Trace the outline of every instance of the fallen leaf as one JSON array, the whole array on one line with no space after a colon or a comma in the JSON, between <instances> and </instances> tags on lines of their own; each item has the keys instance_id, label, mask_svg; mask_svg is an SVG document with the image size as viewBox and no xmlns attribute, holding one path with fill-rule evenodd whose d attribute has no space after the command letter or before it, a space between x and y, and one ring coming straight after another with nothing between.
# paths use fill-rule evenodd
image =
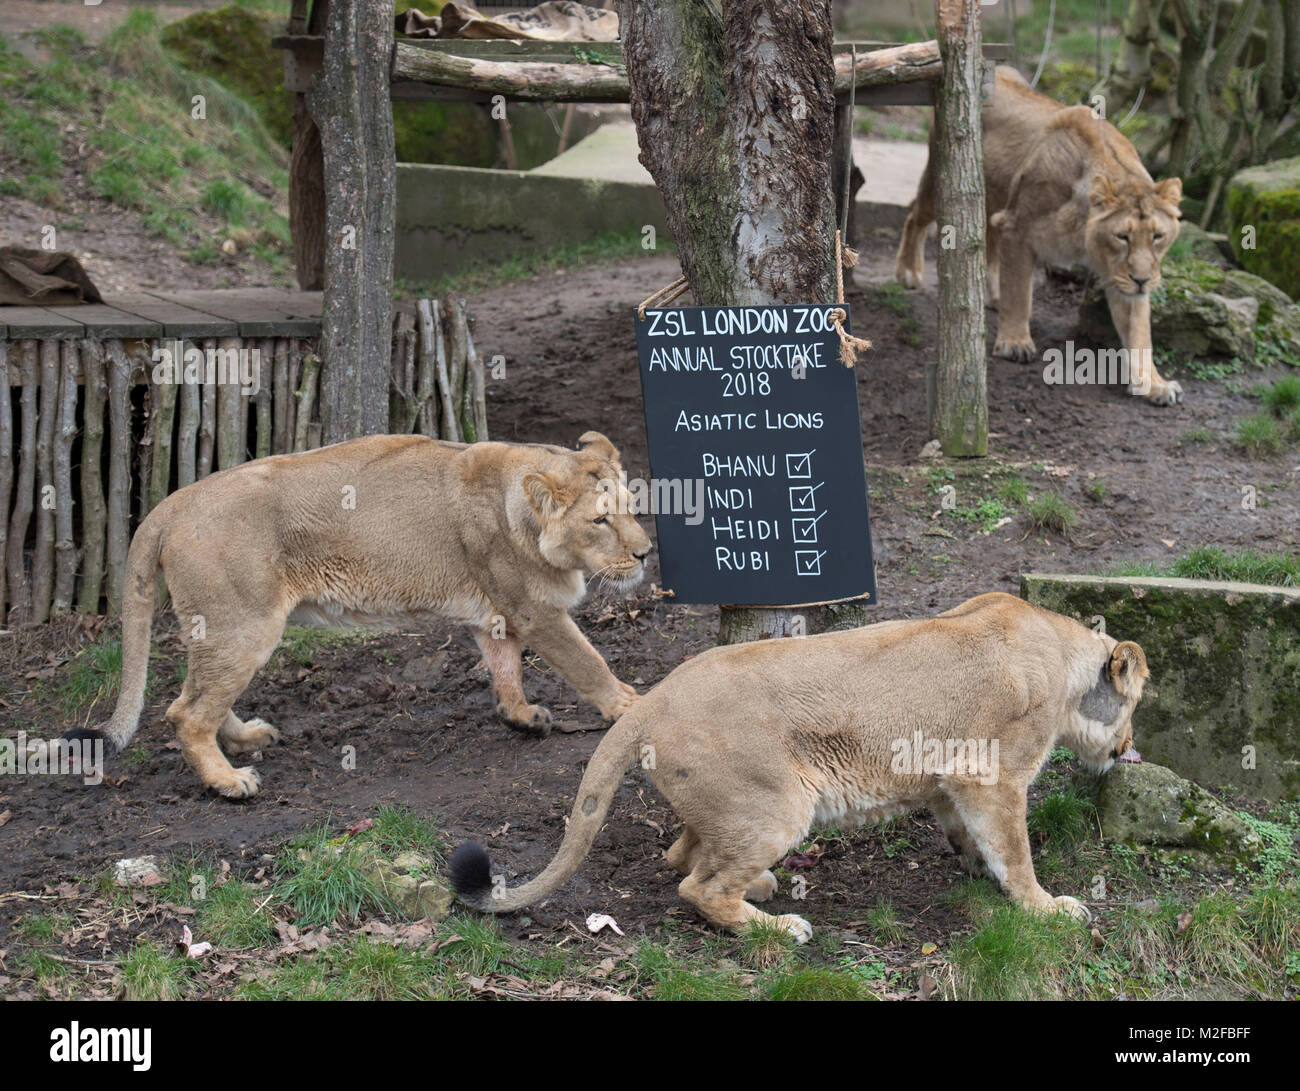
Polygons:
<instances>
[{"instance_id":1,"label":"fallen leaf","mask_svg":"<svg viewBox=\"0 0 1300 1091\"><path fill-rule=\"evenodd\" d=\"M925 942L921 948L921 953L924 955L929 955L934 953L937 949L937 944L930 942Z\"/></svg>"},{"instance_id":2,"label":"fallen leaf","mask_svg":"<svg viewBox=\"0 0 1300 1091\"><path fill-rule=\"evenodd\" d=\"M0 827L4 826L13 816L12 810L7 809L0 813Z\"/></svg>"}]
</instances>

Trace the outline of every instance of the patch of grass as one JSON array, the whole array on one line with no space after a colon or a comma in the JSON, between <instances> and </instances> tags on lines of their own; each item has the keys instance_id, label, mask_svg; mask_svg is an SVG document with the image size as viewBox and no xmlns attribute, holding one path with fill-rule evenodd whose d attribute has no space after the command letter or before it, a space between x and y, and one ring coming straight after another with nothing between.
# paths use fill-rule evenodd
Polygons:
<instances>
[{"instance_id":1,"label":"patch of grass","mask_svg":"<svg viewBox=\"0 0 1300 1091\"><path fill-rule=\"evenodd\" d=\"M366 850L356 842L331 838L327 826L322 826L289 844L280 855L277 888L279 899L295 908L303 925L325 926L337 920L354 921L364 912L388 915L396 911L392 901L376 882L365 873Z\"/></svg>"},{"instance_id":2,"label":"patch of grass","mask_svg":"<svg viewBox=\"0 0 1300 1091\"><path fill-rule=\"evenodd\" d=\"M1010 474L1003 478L998 484L995 490L995 496L1005 503L1023 507L1029 500L1028 488L1024 480L1017 474Z\"/></svg>"},{"instance_id":3,"label":"patch of grass","mask_svg":"<svg viewBox=\"0 0 1300 1091\"><path fill-rule=\"evenodd\" d=\"M735 972L708 969L682 962L661 946L647 941L638 949L632 961L649 988L649 994L652 999L670 1001L721 1001L747 999L750 993L736 980Z\"/></svg>"},{"instance_id":4,"label":"patch of grass","mask_svg":"<svg viewBox=\"0 0 1300 1091\"><path fill-rule=\"evenodd\" d=\"M1268 386L1260 389L1259 394L1261 402L1277 416L1284 417L1291 416L1300 411L1300 375L1287 375Z\"/></svg>"},{"instance_id":5,"label":"patch of grass","mask_svg":"<svg viewBox=\"0 0 1300 1091\"><path fill-rule=\"evenodd\" d=\"M793 936L774 922L760 921L753 923L740 933L741 959L747 965L758 970L765 970L785 963L797 946Z\"/></svg>"},{"instance_id":6,"label":"patch of grass","mask_svg":"<svg viewBox=\"0 0 1300 1091\"><path fill-rule=\"evenodd\" d=\"M1220 547L1207 545L1192 550L1182 557L1168 564L1140 563L1117 567L1112 574L1118 576L1167 576L1193 579L1242 582L1284 586L1300 586L1300 555L1281 552L1262 553L1250 550L1228 551Z\"/></svg>"},{"instance_id":7,"label":"patch of grass","mask_svg":"<svg viewBox=\"0 0 1300 1091\"><path fill-rule=\"evenodd\" d=\"M1238 420L1235 426L1235 443L1249 458L1258 459L1268 458L1281 454L1285 447L1283 427L1274 416L1266 412L1261 412Z\"/></svg>"},{"instance_id":8,"label":"patch of grass","mask_svg":"<svg viewBox=\"0 0 1300 1091\"><path fill-rule=\"evenodd\" d=\"M1057 492L1048 491L1040 494L1031 501L1028 507L1029 518L1036 529L1043 532L1066 533L1077 522L1077 515L1073 507Z\"/></svg>"},{"instance_id":9,"label":"patch of grass","mask_svg":"<svg viewBox=\"0 0 1300 1091\"><path fill-rule=\"evenodd\" d=\"M23 917L18 925L18 932L28 944L44 944L53 940L73 925L73 919L69 914L62 912L52 912L47 914L35 914Z\"/></svg>"},{"instance_id":10,"label":"patch of grass","mask_svg":"<svg viewBox=\"0 0 1300 1091\"><path fill-rule=\"evenodd\" d=\"M1087 497L1096 502L1102 503L1112 495L1103 478L1095 478L1085 481L1081 486L1081 490Z\"/></svg>"},{"instance_id":11,"label":"patch of grass","mask_svg":"<svg viewBox=\"0 0 1300 1091\"><path fill-rule=\"evenodd\" d=\"M896 282L890 281L877 286L873 290L874 301L900 317L912 315L912 300L907 288Z\"/></svg>"},{"instance_id":12,"label":"patch of grass","mask_svg":"<svg viewBox=\"0 0 1300 1091\"><path fill-rule=\"evenodd\" d=\"M976 523L981 534L989 534L995 529L998 522L1009 514L1003 502L999 499L986 497L970 508L957 508L952 513L963 520Z\"/></svg>"},{"instance_id":13,"label":"patch of grass","mask_svg":"<svg viewBox=\"0 0 1300 1091\"><path fill-rule=\"evenodd\" d=\"M29 35L43 46L39 60L0 42L0 147L12 170L0 182L0 189L59 207L64 203L63 166L64 146L81 148L77 159L94 193L118 206L140 212L145 229L179 247L193 246L198 222L191 210L204 206L226 231L241 227L261 245L283 255L287 250L287 154L267 131L253 107L216 81L185 69L162 43L163 22L154 11L134 9L96 46L88 46L77 32L59 26ZM194 117L194 96L203 96L206 117Z\"/></svg>"},{"instance_id":14,"label":"patch of grass","mask_svg":"<svg viewBox=\"0 0 1300 1091\"><path fill-rule=\"evenodd\" d=\"M772 976L765 983L763 993L766 999L780 1001L840 1001L877 999L864 979L853 972L825 967L804 966L786 970Z\"/></svg>"},{"instance_id":15,"label":"patch of grass","mask_svg":"<svg viewBox=\"0 0 1300 1091\"><path fill-rule=\"evenodd\" d=\"M909 929L897 918L897 910L892 904L880 903L867 912L866 927L873 940L879 945L892 945L904 942L909 934Z\"/></svg>"},{"instance_id":16,"label":"patch of grass","mask_svg":"<svg viewBox=\"0 0 1300 1091\"><path fill-rule=\"evenodd\" d=\"M106 701L115 696L120 687L122 668L122 649L120 641L108 640L85 648L61 669L56 691L65 713L69 716L76 716L102 701Z\"/></svg>"},{"instance_id":17,"label":"patch of grass","mask_svg":"<svg viewBox=\"0 0 1300 1091\"><path fill-rule=\"evenodd\" d=\"M394 855L407 851L416 851L424 853L440 861L445 857L446 839L433 821L405 808L384 804L379 807L374 817L374 826L362 835L367 842L386 855Z\"/></svg>"},{"instance_id":18,"label":"patch of grass","mask_svg":"<svg viewBox=\"0 0 1300 1091\"><path fill-rule=\"evenodd\" d=\"M964 998L988 1000L1030 1000L1062 995L1062 975L1075 959L1080 923L1063 914L1044 915L1028 912L1017 906L1004 904L993 910L972 934L961 938L953 945L952 958L958 995Z\"/></svg>"},{"instance_id":19,"label":"patch of grass","mask_svg":"<svg viewBox=\"0 0 1300 1091\"><path fill-rule=\"evenodd\" d=\"M137 942L122 961L120 967L124 1000L170 1001L182 999L186 992L192 968L189 960L166 952L152 940L144 939Z\"/></svg>"},{"instance_id":20,"label":"patch of grass","mask_svg":"<svg viewBox=\"0 0 1300 1091\"><path fill-rule=\"evenodd\" d=\"M1214 443L1218 438L1215 432L1204 426L1199 426L1186 431L1181 439L1183 445L1200 445Z\"/></svg>"},{"instance_id":21,"label":"patch of grass","mask_svg":"<svg viewBox=\"0 0 1300 1091\"><path fill-rule=\"evenodd\" d=\"M1044 844L1054 849L1065 849L1072 850L1091 835L1095 827L1094 817L1095 809L1091 801L1071 788L1047 794L1040 799L1028 815L1028 828L1030 833L1038 836Z\"/></svg>"},{"instance_id":22,"label":"patch of grass","mask_svg":"<svg viewBox=\"0 0 1300 1091\"><path fill-rule=\"evenodd\" d=\"M444 985L431 959L420 952L375 941L362 933L309 955L302 955L278 965L266 976L244 984L237 991L238 998L253 1000L405 1000L448 998Z\"/></svg>"}]
</instances>

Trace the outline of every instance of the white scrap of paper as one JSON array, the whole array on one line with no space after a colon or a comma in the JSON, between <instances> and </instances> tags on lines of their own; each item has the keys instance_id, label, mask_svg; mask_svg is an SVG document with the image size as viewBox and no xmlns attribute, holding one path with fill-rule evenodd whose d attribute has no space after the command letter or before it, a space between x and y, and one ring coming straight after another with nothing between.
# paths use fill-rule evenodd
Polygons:
<instances>
[{"instance_id":1,"label":"white scrap of paper","mask_svg":"<svg viewBox=\"0 0 1300 1091\"><path fill-rule=\"evenodd\" d=\"M595 934L607 927L620 936L626 935L619 927L613 917L606 914L593 913L586 919L586 925L590 933Z\"/></svg>"}]
</instances>

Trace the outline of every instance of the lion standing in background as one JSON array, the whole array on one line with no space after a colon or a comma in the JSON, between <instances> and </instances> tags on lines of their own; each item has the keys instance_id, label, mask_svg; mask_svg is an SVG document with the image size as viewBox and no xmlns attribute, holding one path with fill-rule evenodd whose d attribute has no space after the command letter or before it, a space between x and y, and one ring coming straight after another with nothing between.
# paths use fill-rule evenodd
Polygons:
<instances>
[{"instance_id":1,"label":"lion standing in background","mask_svg":"<svg viewBox=\"0 0 1300 1091\"><path fill-rule=\"evenodd\" d=\"M1160 260L1178 235L1182 186L1177 178L1154 183L1128 139L1086 106L1066 107L1030 89L1014 68L998 66L994 96L982 112L990 304L999 310L994 354L1024 363L1038 354L1029 329L1034 269L1040 262L1066 266L1082 262L1098 275L1129 362L1129 393L1143 394L1156 405L1174 405L1182 396L1181 386L1160 376L1152 359L1150 292L1160 284ZM937 215L934 146L905 223L896 261L896 280L910 288L922 287L925 234Z\"/></svg>"},{"instance_id":2,"label":"lion standing in background","mask_svg":"<svg viewBox=\"0 0 1300 1091\"><path fill-rule=\"evenodd\" d=\"M576 452L553 446L486 442L464 445L415 436L376 435L297 454L267 457L213 474L168 496L140 525L129 549L123 607L123 669L120 699L102 733L121 750L134 734L143 708L157 570L161 567L188 650L188 672L180 696L166 711L187 762L209 787L232 799L252 796L261 784L255 768L233 769L222 751L251 752L278 740L277 729L259 719L242 722L230 708L273 652L287 623L384 626L441 618L469 625L491 672L498 713L513 725L546 734L552 721L550 711L527 702L522 687L522 648L526 642L611 722L632 706L637 692L616 678L567 613L584 597L588 573L622 591L640 582L651 543L624 503L609 504L608 489L622 486L618 451L603 434L586 432Z\"/></svg>"}]
</instances>

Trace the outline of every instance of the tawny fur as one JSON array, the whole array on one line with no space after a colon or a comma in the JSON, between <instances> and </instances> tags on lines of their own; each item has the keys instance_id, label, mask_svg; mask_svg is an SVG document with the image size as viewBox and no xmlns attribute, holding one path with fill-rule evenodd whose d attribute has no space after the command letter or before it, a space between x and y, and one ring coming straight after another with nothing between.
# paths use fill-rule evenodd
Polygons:
<instances>
[{"instance_id":1,"label":"tawny fur","mask_svg":"<svg viewBox=\"0 0 1300 1091\"><path fill-rule=\"evenodd\" d=\"M771 917L750 903L771 896L777 885L769 869L805 838L813 825L847 827L928 805L969 868L991 874L1014 901L1032 910L1088 916L1077 899L1047 894L1034 875L1026 823L1027 789L1055 745L1062 742L1095 768L1105 769L1132 744L1131 716L1148 673L1142 650L1006 594L985 594L931 620L887 622L851 631L714 648L686 662L637 702L598 745L584 774L559 852L538 878L511 890L491 882L486 857L476 845L460 846L452 861L451 876L463 901L489 912L509 912L546 898L578 869L600 828L626 768L638 760L685 825L666 861L684 875L679 893L716 926L736 930L755 921L774 922L803 942L812 930L799 916ZM997 777L985 784L973 771L895 772L895 746L919 731L929 738L998 741Z\"/></svg>"},{"instance_id":2,"label":"tawny fur","mask_svg":"<svg viewBox=\"0 0 1300 1091\"><path fill-rule=\"evenodd\" d=\"M286 623L377 626L444 618L470 625L492 674L498 712L513 725L544 733L552 722L548 710L528 703L522 689L521 648L527 643L611 722L636 700L635 690L617 679L567 614L584 596L588 573L623 590L640 580L651 542L624 505L611 504L622 473L617 450L604 435L588 432L576 452L553 446L496 443L456 444L415 436L371 436L300 454L265 458L214 474L167 497L141 524L130 547L123 607L123 682L119 702L103 733L121 748L135 732L143 704L157 569L161 567L188 651L188 673L179 698L167 709L186 760L208 786L231 798L251 796L261 783L254 768L233 769L221 751L254 751L278 738L277 730L260 720L241 722L230 708L275 648Z\"/></svg>"},{"instance_id":3,"label":"tawny fur","mask_svg":"<svg viewBox=\"0 0 1300 1091\"><path fill-rule=\"evenodd\" d=\"M1178 235L1182 185L1177 178L1154 183L1130 142L1113 126L1085 106L1066 107L1032 90L1012 67L997 68L994 95L982 112L990 304L999 309L994 354L1024 363L1038 354L1030 333L1033 273L1037 264L1084 264L1097 273L1130 363L1129 390L1161 405L1173 405L1182 395L1180 384L1161 378L1151 358L1150 292L1160 284L1160 260ZM897 257L896 278L904 285L918 289L923 284L925 235L937 214L934 146L905 223Z\"/></svg>"}]
</instances>

